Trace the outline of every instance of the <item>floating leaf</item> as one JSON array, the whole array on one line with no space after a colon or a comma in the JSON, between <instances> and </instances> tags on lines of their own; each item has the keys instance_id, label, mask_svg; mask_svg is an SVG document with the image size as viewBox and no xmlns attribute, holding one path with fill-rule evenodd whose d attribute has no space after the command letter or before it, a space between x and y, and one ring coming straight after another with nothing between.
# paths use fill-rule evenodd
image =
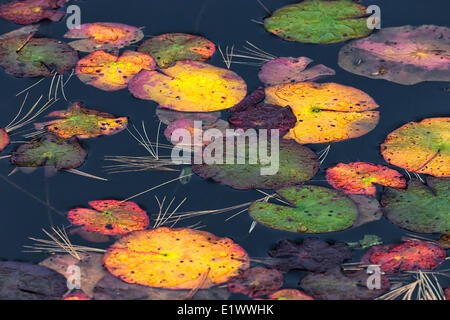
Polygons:
<instances>
[{"instance_id":1,"label":"floating leaf","mask_svg":"<svg viewBox=\"0 0 450 320\"><path fill-rule=\"evenodd\" d=\"M54 120L44 123L39 123L35 124L35 129L46 129L46 130L54 133L60 137L66 139L75 136L81 139L93 138L103 135L112 135L122 131L127 127L128 121L126 117L115 118L113 115L82 107L83 103L79 102L73 102L67 110L54 111L46 117L57 117L61 119Z\"/></svg>"},{"instance_id":2,"label":"floating leaf","mask_svg":"<svg viewBox=\"0 0 450 320\"><path fill-rule=\"evenodd\" d=\"M229 70L213 66L202 62L190 61L177 61L173 66L162 70L165 74L155 71L143 70L136 76L132 80L129 85L130 92L137 98L148 100L153 100L159 103L161 107L179 111L198 112L204 112L215 111L229 108L233 106L246 96L246 85L243 79L233 72Z\"/></svg>"},{"instance_id":3,"label":"floating leaf","mask_svg":"<svg viewBox=\"0 0 450 320\"><path fill-rule=\"evenodd\" d=\"M294 289L282 289L270 295L269 298L272 300L314 300L313 298L298 290Z\"/></svg>"},{"instance_id":4,"label":"floating leaf","mask_svg":"<svg viewBox=\"0 0 450 320\"><path fill-rule=\"evenodd\" d=\"M38 22L45 19L48 19L52 21L60 21L65 15L65 11L57 10L69 0L20 0L10 2L0 5L0 17L17 24L26 25Z\"/></svg>"},{"instance_id":5,"label":"floating leaf","mask_svg":"<svg viewBox=\"0 0 450 320\"><path fill-rule=\"evenodd\" d=\"M364 37L370 34L372 30L367 27L367 18L362 17L366 15L366 7L349 0L328 1L316 0L308 0L296 4L288 5L277 10L268 18L264 19L264 26L266 30L286 40L308 43L320 43L324 44L337 43L356 38Z\"/></svg>"},{"instance_id":6,"label":"floating leaf","mask_svg":"<svg viewBox=\"0 0 450 320\"><path fill-rule=\"evenodd\" d=\"M82 229L107 235L119 235L126 234L133 231L145 229L149 223L149 219L146 212L133 202L126 202L114 200L102 200L100 201L90 201L89 205L95 210L83 208L78 208L70 210L68 214L68 218L72 225L82 226Z\"/></svg>"},{"instance_id":7,"label":"floating leaf","mask_svg":"<svg viewBox=\"0 0 450 320\"><path fill-rule=\"evenodd\" d=\"M381 165L376 165L364 162L354 162L349 164L340 163L326 171L326 178L329 184L335 188L341 190L345 193L350 194L362 194L376 196L376 189L375 184L397 188L406 188L406 181L403 176L397 171Z\"/></svg>"},{"instance_id":8,"label":"floating leaf","mask_svg":"<svg viewBox=\"0 0 450 320\"><path fill-rule=\"evenodd\" d=\"M308 65L313 61L306 57L292 58L294 57L280 57L269 61L263 65L258 75L259 79L267 86L279 85L279 84L304 81L313 81L328 75L335 75L335 71L321 64L309 68L305 70Z\"/></svg>"},{"instance_id":9,"label":"floating leaf","mask_svg":"<svg viewBox=\"0 0 450 320\"><path fill-rule=\"evenodd\" d=\"M1 128L3 129L0 129L0 153L8 144L9 146L10 141L9 136L5 129Z\"/></svg>"},{"instance_id":10,"label":"floating leaf","mask_svg":"<svg viewBox=\"0 0 450 320\"><path fill-rule=\"evenodd\" d=\"M153 70L156 66L154 59L150 56L146 54L133 51L126 51L119 57L113 55L101 50L97 50L84 58L78 61L76 68L76 73L79 79L84 83L106 91L113 91L126 88L131 79L142 70Z\"/></svg>"},{"instance_id":11,"label":"floating leaf","mask_svg":"<svg viewBox=\"0 0 450 320\"><path fill-rule=\"evenodd\" d=\"M269 269L264 267L256 267L245 270L241 275L231 279L228 283L228 288L230 292L237 293L241 293L249 296L250 297L256 297L265 295L270 294L274 292L280 288L283 284L283 275L278 271L273 269Z\"/></svg>"},{"instance_id":12,"label":"floating leaf","mask_svg":"<svg viewBox=\"0 0 450 320\"><path fill-rule=\"evenodd\" d=\"M33 35L38 31L40 24L35 24L37 25L32 25L19 28L4 34L0 35L0 41L3 41L9 39L21 37L27 37L31 35Z\"/></svg>"},{"instance_id":13,"label":"floating leaf","mask_svg":"<svg viewBox=\"0 0 450 320\"><path fill-rule=\"evenodd\" d=\"M74 291L68 295L65 296L63 300L93 300L87 296L82 290L76 290Z\"/></svg>"},{"instance_id":14,"label":"floating leaf","mask_svg":"<svg viewBox=\"0 0 450 320\"><path fill-rule=\"evenodd\" d=\"M197 112L181 112L162 108L158 107L156 110L156 115L161 122L168 125L178 120L183 119L189 119L193 121L202 121L202 123L207 125L215 123L221 115L220 111L212 112L203 112L205 113Z\"/></svg>"},{"instance_id":15,"label":"floating leaf","mask_svg":"<svg viewBox=\"0 0 450 320\"><path fill-rule=\"evenodd\" d=\"M403 190L388 188L382 196L381 203L384 208L385 215L389 220L403 228L420 233L450 233L450 216L448 206L450 199L450 178L439 178L427 177L427 186L416 180L410 180L407 190Z\"/></svg>"},{"instance_id":16,"label":"floating leaf","mask_svg":"<svg viewBox=\"0 0 450 320\"><path fill-rule=\"evenodd\" d=\"M206 61L215 53L215 45L210 41L203 37L181 33L167 33L150 38L144 42L139 46L138 51L146 53L154 57L159 68L167 68L177 61L184 60Z\"/></svg>"},{"instance_id":17,"label":"floating leaf","mask_svg":"<svg viewBox=\"0 0 450 320\"><path fill-rule=\"evenodd\" d=\"M431 118L425 119L419 122L410 122L397 129L389 134L384 142L381 146L381 153L386 160L392 164L413 172L429 174L435 176L450 177L450 117L444 118Z\"/></svg>"},{"instance_id":18,"label":"floating leaf","mask_svg":"<svg viewBox=\"0 0 450 320\"><path fill-rule=\"evenodd\" d=\"M446 255L446 251L433 243L415 240L397 244L393 244L381 246L377 246L370 248L368 252L363 256L362 261L363 264L370 264L379 265L383 272L387 274L394 274L405 271L416 271L420 270L424 271L433 270L445 260Z\"/></svg>"},{"instance_id":19,"label":"floating leaf","mask_svg":"<svg viewBox=\"0 0 450 320\"><path fill-rule=\"evenodd\" d=\"M293 139L301 144L334 142L359 137L369 132L375 128L379 119L379 111L369 111L379 107L372 98L365 93L355 88L333 83L298 82L279 85L266 88L266 103L284 106L290 106L297 117L297 125L283 138Z\"/></svg>"},{"instance_id":20,"label":"floating leaf","mask_svg":"<svg viewBox=\"0 0 450 320\"><path fill-rule=\"evenodd\" d=\"M421 26L407 26L384 28L367 38L353 41L341 48L339 55L339 66L349 72L375 79L382 79L406 85L415 84L424 81L450 81L450 28L431 25L423 25Z\"/></svg>"},{"instance_id":21,"label":"floating leaf","mask_svg":"<svg viewBox=\"0 0 450 320\"><path fill-rule=\"evenodd\" d=\"M16 77L27 77L52 76L55 69L60 75L73 68L78 60L77 52L65 43L57 40L44 38L34 38L20 37L6 40L0 42L0 66L5 69L6 73L10 74Z\"/></svg>"},{"instance_id":22,"label":"floating leaf","mask_svg":"<svg viewBox=\"0 0 450 320\"><path fill-rule=\"evenodd\" d=\"M130 45L143 39L144 35L140 28L118 23L106 23L100 22L98 23L91 23L83 24L78 28L74 28L68 31L64 36L65 38L78 39L83 39L70 42L69 45L76 50L82 52L91 52L97 50L106 50L119 49Z\"/></svg>"},{"instance_id":23,"label":"floating leaf","mask_svg":"<svg viewBox=\"0 0 450 320\"><path fill-rule=\"evenodd\" d=\"M319 186L293 186L277 190L278 194L292 204L292 207L270 203L259 202L255 202L249 207L249 212L253 219L271 228L294 232L319 233L338 231L351 227L357 218L358 214L358 210L354 202L349 199L345 196L334 190Z\"/></svg>"},{"instance_id":24,"label":"floating leaf","mask_svg":"<svg viewBox=\"0 0 450 320\"><path fill-rule=\"evenodd\" d=\"M86 151L81 146L76 139L65 140L51 134L47 134L38 140L29 142L21 145L17 150L12 153L11 160L12 164L19 167L31 167L50 166L54 167L58 170L67 169L73 169L82 165L87 155Z\"/></svg>"},{"instance_id":25,"label":"floating leaf","mask_svg":"<svg viewBox=\"0 0 450 320\"><path fill-rule=\"evenodd\" d=\"M437 242L438 245L442 248L446 249L450 249L450 234L447 233L447 234L442 235L438 241Z\"/></svg>"},{"instance_id":26,"label":"floating leaf","mask_svg":"<svg viewBox=\"0 0 450 320\"><path fill-rule=\"evenodd\" d=\"M317 272L324 272L337 266L339 266L346 260L351 259L352 253L350 247L343 243L337 243L330 245L326 241L319 239L305 239L300 245L290 240L283 240L278 243L275 249L269 252L270 256L274 258L274 267L282 271L287 272L293 270L299 270Z\"/></svg>"},{"instance_id":27,"label":"floating leaf","mask_svg":"<svg viewBox=\"0 0 450 320\"><path fill-rule=\"evenodd\" d=\"M347 245L353 248L358 249L364 249L383 244L382 240L379 236L375 235L364 235L363 239L360 240L356 242L348 242Z\"/></svg>"},{"instance_id":28,"label":"floating leaf","mask_svg":"<svg viewBox=\"0 0 450 320\"><path fill-rule=\"evenodd\" d=\"M380 203L376 198L359 195L347 195L357 206L359 214L356 220L353 225L353 227L357 227L371 222L380 220L382 218L383 214Z\"/></svg>"},{"instance_id":29,"label":"floating leaf","mask_svg":"<svg viewBox=\"0 0 450 320\"><path fill-rule=\"evenodd\" d=\"M67 291L66 279L56 272L45 267L26 262L4 261L0 261L0 300L59 300Z\"/></svg>"},{"instance_id":30,"label":"floating leaf","mask_svg":"<svg viewBox=\"0 0 450 320\"><path fill-rule=\"evenodd\" d=\"M249 265L249 259L246 252L231 240L227 238L219 238L207 232L185 228L177 229L162 227L157 229L137 231L124 236L109 248L104 257L104 264L110 273L126 282L162 288L179 289L208 288L215 284L222 283L239 274L241 270L247 269Z\"/></svg>"}]
</instances>

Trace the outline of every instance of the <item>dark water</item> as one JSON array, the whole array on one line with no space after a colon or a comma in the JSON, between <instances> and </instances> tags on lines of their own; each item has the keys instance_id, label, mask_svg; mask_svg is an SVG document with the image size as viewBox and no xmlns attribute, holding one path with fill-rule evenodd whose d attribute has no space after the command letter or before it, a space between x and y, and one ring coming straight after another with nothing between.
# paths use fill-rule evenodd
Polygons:
<instances>
[{"instance_id":1,"label":"dark water","mask_svg":"<svg viewBox=\"0 0 450 320\"><path fill-rule=\"evenodd\" d=\"M363 137L332 144L332 149L321 170L312 183L324 185L324 170L339 162L363 161L386 164L379 153L379 146L388 133L407 122L421 120L425 117L449 116L449 102L448 83L432 82L406 86L382 80L373 80L348 73L337 66L337 56L342 44L322 46L287 42L266 32L262 26L249 20L262 20L266 13L255 0L174 0L156 1L130 0L124 1L88 0L75 2L81 7L82 22L116 22L145 27L146 36L170 32L182 32L202 35L222 47L234 45L239 48L248 40L276 56L307 56L336 70L337 74L325 80L359 88L373 97L380 106L381 118L377 128ZM122 199L176 177L178 173L152 171L112 175L107 175L102 167L110 163L103 161L104 155L146 155L144 150L138 146L126 132L117 135L81 141L89 153L87 161L79 170L108 178L109 183L65 173L46 178L42 169L31 174L17 173L8 179L27 191L26 193L0 179L0 258L17 259L36 262L44 259L45 255L24 253L22 246L31 243L27 237L42 237L41 228L49 228L52 223L57 226L69 224L65 217L49 212L49 208L32 197L47 201L63 214L75 206L86 206L89 200ZM193 176L190 184L173 183L134 200L150 213L155 213L157 208L154 196L171 198L175 196L178 201L188 197L181 211L217 209L258 199L262 196L257 191L239 191ZM127 90L105 92L83 84L75 76L65 88L69 101L83 101L87 107L130 118L137 125L144 119L153 138L159 121L155 115L156 103L133 98ZM300 240L308 235L276 231L258 224L252 233L247 234L252 221L246 212L227 222L223 221L232 213L189 220L178 226L189 225L199 221L206 225L204 229L217 235L230 237L245 248L252 257L265 257L269 249L278 241L286 238ZM363 3L380 5L382 27L430 24L445 26L449 24L450 1L446 0L368 0ZM326 240L357 241L367 233L380 235L385 243L398 242L406 232L384 219L355 229L317 236ZM22 100L14 95L37 80L30 79L16 79L0 71L0 126L6 125L14 116ZM234 64L232 69L246 80L249 92L261 85L257 78L258 67ZM44 23L40 33L44 36L61 39L66 30L65 21L57 23ZM272 10L296 1L282 0L263 0L267 7ZM0 160L0 175L5 176L14 168L7 160ZM48 88L50 79L46 83L31 91L30 98L35 99ZM302 274L297 272L287 277L287 286L295 287ZM15 29L15 24L0 20L0 34ZM209 62L217 66L225 67L217 52ZM52 110L65 109L68 103L60 100ZM77 244L90 244L75 235L71 240ZM325 145L312 145L314 151L322 150ZM18 133L12 137L14 141L24 140ZM362 252L355 251L354 261L358 260ZM12 144L2 155L12 150L18 144ZM441 279L443 287L450 285L446 279ZM450 267L448 262L440 268Z\"/></svg>"}]
</instances>

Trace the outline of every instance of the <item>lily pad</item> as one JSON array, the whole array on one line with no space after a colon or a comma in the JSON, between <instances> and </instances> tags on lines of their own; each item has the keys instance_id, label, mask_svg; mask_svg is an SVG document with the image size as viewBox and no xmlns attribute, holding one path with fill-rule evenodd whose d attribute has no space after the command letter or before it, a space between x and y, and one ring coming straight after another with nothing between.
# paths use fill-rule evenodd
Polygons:
<instances>
[{"instance_id":1,"label":"lily pad","mask_svg":"<svg viewBox=\"0 0 450 320\"><path fill-rule=\"evenodd\" d=\"M359 214L356 220L353 225L353 227L357 227L371 222L380 220L383 216L383 212L379 201L375 198L362 195L347 195L357 206Z\"/></svg>"},{"instance_id":2,"label":"lily pad","mask_svg":"<svg viewBox=\"0 0 450 320\"><path fill-rule=\"evenodd\" d=\"M446 249L450 249L450 233L446 233L448 234L443 234L437 242L438 245L442 248Z\"/></svg>"},{"instance_id":3,"label":"lily pad","mask_svg":"<svg viewBox=\"0 0 450 320\"><path fill-rule=\"evenodd\" d=\"M296 4L288 5L277 10L268 18L264 19L264 26L266 30L286 40L308 43L318 43L325 44L342 42L351 39L365 37L370 34L372 30L367 27L366 9L366 7L349 0L328 1L318 0L307 0Z\"/></svg>"},{"instance_id":4,"label":"lily pad","mask_svg":"<svg viewBox=\"0 0 450 320\"><path fill-rule=\"evenodd\" d=\"M65 43L54 39L18 37L6 40L0 42L0 66L5 69L6 73L22 78L25 77L52 76L54 70L60 74L62 74L74 67L78 60L77 52Z\"/></svg>"},{"instance_id":5,"label":"lily pad","mask_svg":"<svg viewBox=\"0 0 450 320\"><path fill-rule=\"evenodd\" d=\"M170 66L176 61L185 60L204 61L209 59L215 52L215 44L203 37L181 33L168 33L153 37L145 41L139 46L138 51L146 53L154 57L159 68L166 68Z\"/></svg>"},{"instance_id":6,"label":"lily pad","mask_svg":"<svg viewBox=\"0 0 450 320\"><path fill-rule=\"evenodd\" d=\"M82 165L87 155L87 153L81 146L75 138L68 140L64 140L50 133L37 140L23 144L12 153L11 160L12 164L18 167L32 167L49 166L54 167L58 170L67 169L73 169Z\"/></svg>"},{"instance_id":7,"label":"lily pad","mask_svg":"<svg viewBox=\"0 0 450 320\"><path fill-rule=\"evenodd\" d=\"M3 128L1 129L0 130L0 152L10 143L10 139L8 134L4 128Z\"/></svg>"},{"instance_id":8,"label":"lily pad","mask_svg":"<svg viewBox=\"0 0 450 320\"><path fill-rule=\"evenodd\" d=\"M384 166L363 162L354 162L349 164L340 163L326 171L326 180L335 188L341 190L345 193L350 194L362 194L376 196L376 188L374 184L397 188L406 188L406 181L402 174L397 171Z\"/></svg>"},{"instance_id":9,"label":"lily pad","mask_svg":"<svg viewBox=\"0 0 450 320\"><path fill-rule=\"evenodd\" d=\"M450 201L450 178L441 178L427 177L427 186L416 180L411 180L406 190L388 188L382 196L381 201L386 216L389 220L403 228L420 233L450 233L450 214L448 209L448 205Z\"/></svg>"},{"instance_id":10,"label":"lily pad","mask_svg":"<svg viewBox=\"0 0 450 320\"><path fill-rule=\"evenodd\" d=\"M64 297L63 300L93 300L85 294L82 290L74 290L74 291Z\"/></svg>"},{"instance_id":11,"label":"lily pad","mask_svg":"<svg viewBox=\"0 0 450 320\"><path fill-rule=\"evenodd\" d=\"M76 73L79 79L84 83L106 91L113 91L126 88L131 79L142 70L153 70L156 66L154 59L150 56L146 54L133 51L126 51L119 57L113 55L101 50L97 50L84 58L78 61L76 68Z\"/></svg>"},{"instance_id":12,"label":"lily pad","mask_svg":"<svg viewBox=\"0 0 450 320\"><path fill-rule=\"evenodd\" d=\"M425 119L419 122L411 122L406 124L389 134L384 142L381 146L381 153L387 162L413 172L422 173L440 177L450 177L450 117L444 117L442 118L431 118Z\"/></svg>"},{"instance_id":13,"label":"lily pad","mask_svg":"<svg viewBox=\"0 0 450 320\"><path fill-rule=\"evenodd\" d=\"M70 46L76 50L82 52L91 52L97 50L116 50L140 41L144 36L142 30L133 26L117 23L107 23L100 22L96 23L81 24L79 28L74 28L68 31L64 36L65 38L80 39L69 43Z\"/></svg>"},{"instance_id":14,"label":"lily pad","mask_svg":"<svg viewBox=\"0 0 450 320\"><path fill-rule=\"evenodd\" d=\"M109 248L104 256L104 264L110 273L126 282L161 288L180 289L207 288L227 281L249 267L249 259L245 250L227 238L219 238L210 233L186 228L176 229L164 227L150 230L136 231L124 236Z\"/></svg>"},{"instance_id":15,"label":"lily pad","mask_svg":"<svg viewBox=\"0 0 450 320\"><path fill-rule=\"evenodd\" d=\"M148 226L149 220L147 213L136 204L132 202L126 202L114 200L102 200L100 201L90 201L89 204L94 210L85 208L78 208L70 210L68 214L68 218L72 225L82 226L82 229L92 232L96 232L107 235L122 235L137 230L143 230Z\"/></svg>"},{"instance_id":16,"label":"lily pad","mask_svg":"<svg viewBox=\"0 0 450 320\"><path fill-rule=\"evenodd\" d=\"M280 272L276 270L263 267L256 267L245 270L241 275L231 279L228 283L228 291L235 293L241 293L249 296L250 297L256 297L270 294L278 290L283 284L283 276Z\"/></svg>"},{"instance_id":17,"label":"lily pad","mask_svg":"<svg viewBox=\"0 0 450 320\"><path fill-rule=\"evenodd\" d=\"M266 88L266 103L284 106L290 106L297 118L297 125L283 138L292 139L301 144L314 143L325 143L344 140L359 137L366 134L375 128L379 120L379 111L370 111L379 107L374 100L367 94L355 88L333 83L296 82L279 85Z\"/></svg>"},{"instance_id":18,"label":"lily pad","mask_svg":"<svg viewBox=\"0 0 450 320\"><path fill-rule=\"evenodd\" d=\"M0 5L0 17L17 24L26 25L38 22L45 19L48 19L52 21L60 21L65 15L65 11L57 10L69 0L20 0L18 1L13 1Z\"/></svg>"},{"instance_id":19,"label":"lily pad","mask_svg":"<svg viewBox=\"0 0 450 320\"><path fill-rule=\"evenodd\" d=\"M282 289L270 295L269 298L272 300L314 300L313 298L304 293L299 290L295 289Z\"/></svg>"},{"instance_id":20,"label":"lily pad","mask_svg":"<svg viewBox=\"0 0 450 320\"><path fill-rule=\"evenodd\" d=\"M274 229L294 232L317 233L322 233L338 231L347 229L353 225L358 216L358 210L354 202L342 194L334 190L319 186L302 186L298 185L281 189L277 191L280 196L292 204L292 207L270 203L260 202L255 202L249 207L249 212L254 220Z\"/></svg>"},{"instance_id":21,"label":"lily pad","mask_svg":"<svg viewBox=\"0 0 450 320\"><path fill-rule=\"evenodd\" d=\"M0 41L3 41L9 39L21 37L27 37L31 35L34 35L38 30L40 26L41 25L37 24L35 25L25 26L6 33L1 35L0 36Z\"/></svg>"},{"instance_id":22,"label":"lily pad","mask_svg":"<svg viewBox=\"0 0 450 320\"><path fill-rule=\"evenodd\" d=\"M345 45L339 52L339 66L349 72L371 78L382 79L406 85L410 85L425 81L450 81L450 28L431 25L423 25L421 26L407 26L384 28L367 38L353 41Z\"/></svg>"},{"instance_id":23,"label":"lily pad","mask_svg":"<svg viewBox=\"0 0 450 320\"><path fill-rule=\"evenodd\" d=\"M128 123L127 117L116 118L110 114L88 109L83 107L81 102L76 102L71 104L67 110L54 111L46 117L58 117L59 119L43 123L34 124L36 129L44 129L54 133L60 137L66 139L76 136L81 139L93 138L103 135L112 135L120 132L126 128Z\"/></svg>"},{"instance_id":24,"label":"lily pad","mask_svg":"<svg viewBox=\"0 0 450 320\"><path fill-rule=\"evenodd\" d=\"M172 66L163 70L164 74L156 71L143 70L130 81L129 88L130 92L137 98L156 101L161 107L179 111L196 112L207 112L227 109L233 106L242 100L246 94L246 85L244 80L232 71L226 69L220 68L201 62L184 60L177 62Z\"/></svg>"}]
</instances>

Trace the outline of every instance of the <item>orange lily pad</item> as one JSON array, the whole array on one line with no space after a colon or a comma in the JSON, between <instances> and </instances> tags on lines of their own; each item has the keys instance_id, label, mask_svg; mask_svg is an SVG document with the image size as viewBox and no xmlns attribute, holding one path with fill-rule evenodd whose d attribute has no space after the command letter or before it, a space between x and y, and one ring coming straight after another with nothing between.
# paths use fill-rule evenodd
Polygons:
<instances>
[{"instance_id":1,"label":"orange lily pad","mask_svg":"<svg viewBox=\"0 0 450 320\"><path fill-rule=\"evenodd\" d=\"M270 300L314 300L313 298L297 289L282 289L274 293L269 296Z\"/></svg>"},{"instance_id":2,"label":"orange lily pad","mask_svg":"<svg viewBox=\"0 0 450 320\"><path fill-rule=\"evenodd\" d=\"M371 111L379 107L372 98L362 91L355 88L334 83L295 82L297 83L287 83L266 88L266 103L284 106L290 106L297 118L297 124L283 138L292 139L301 144L314 143L325 143L344 140L359 137L366 134L375 128L379 120L379 111Z\"/></svg>"},{"instance_id":3,"label":"orange lily pad","mask_svg":"<svg viewBox=\"0 0 450 320\"><path fill-rule=\"evenodd\" d=\"M7 132L3 127L1 130L0 128L0 152L8 145L10 141L9 136Z\"/></svg>"},{"instance_id":4,"label":"orange lily pad","mask_svg":"<svg viewBox=\"0 0 450 320\"><path fill-rule=\"evenodd\" d=\"M82 226L82 229L92 232L96 232L107 235L119 235L126 234L133 231L145 229L149 223L149 219L146 212L133 202L124 202L116 200L101 200L99 201L90 201L89 204L94 210L85 208L78 208L70 210L68 214L68 219L73 225Z\"/></svg>"},{"instance_id":5,"label":"orange lily pad","mask_svg":"<svg viewBox=\"0 0 450 320\"><path fill-rule=\"evenodd\" d=\"M274 292L280 288L283 284L283 274L276 270L263 267L255 267L246 270L240 275L232 279L228 283L228 291L235 293L241 293L249 296L250 297L254 297L266 295Z\"/></svg>"},{"instance_id":6,"label":"orange lily pad","mask_svg":"<svg viewBox=\"0 0 450 320\"><path fill-rule=\"evenodd\" d=\"M346 164L341 163L331 168L327 169L326 176L328 183L337 189L341 190L345 193L350 194L362 194L376 196L376 189L375 184L397 188L406 188L406 179L397 171L384 166L363 162L355 162Z\"/></svg>"},{"instance_id":7,"label":"orange lily pad","mask_svg":"<svg viewBox=\"0 0 450 320\"><path fill-rule=\"evenodd\" d=\"M132 80L129 85L130 92L136 97L141 99L157 101L161 107L179 111L196 112L206 112L227 109L238 103L245 97L247 88L244 80L232 71L214 66L202 62L185 60L176 62L173 66L162 70L164 73L153 71L143 70L136 76Z\"/></svg>"},{"instance_id":8,"label":"orange lily pad","mask_svg":"<svg viewBox=\"0 0 450 320\"><path fill-rule=\"evenodd\" d=\"M236 276L249 267L249 258L245 250L228 238L220 238L208 232L185 228L174 229L174 228L161 227L156 229L137 231L124 236L109 248L104 256L104 265L110 273L128 283L135 283L155 287L173 289L179 289L208 288L216 284L223 283Z\"/></svg>"},{"instance_id":9,"label":"orange lily pad","mask_svg":"<svg viewBox=\"0 0 450 320\"><path fill-rule=\"evenodd\" d=\"M441 118L431 118L425 119L419 122L411 122L406 124L389 134L384 142L381 146L381 153L386 160L392 164L413 172L428 174L438 177L450 177L450 117L443 117Z\"/></svg>"},{"instance_id":10,"label":"orange lily pad","mask_svg":"<svg viewBox=\"0 0 450 320\"><path fill-rule=\"evenodd\" d=\"M143 69L149 70L153 70L156 66L154 59L150 56L146 54L133 51L125 51L122 56L118 57L101 50L92 53L77 62L76 73L79 79L85 83L106 91L113 91L126 88L130 80Z\"/></svg>"}]
</instances>

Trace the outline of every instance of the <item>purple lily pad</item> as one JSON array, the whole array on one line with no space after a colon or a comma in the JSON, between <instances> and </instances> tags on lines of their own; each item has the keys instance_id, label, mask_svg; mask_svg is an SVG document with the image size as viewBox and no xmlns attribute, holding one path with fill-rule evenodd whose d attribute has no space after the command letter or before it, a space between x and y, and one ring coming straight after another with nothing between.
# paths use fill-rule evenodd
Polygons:
<instances>
[{"instance_id":1,"label":"purple lily pad","mask_svg":"<svg viewBox=\"0 0 450 320\"><path fill-rule=\"evenodd\" d=\"M19 0L10 2L0 5L0 17L1 17L14 23L22 25L28 25L46 19L53 21L60 21L65 15L65 11L57 10L69 0Z\"/></svg>"}]
</instances>

